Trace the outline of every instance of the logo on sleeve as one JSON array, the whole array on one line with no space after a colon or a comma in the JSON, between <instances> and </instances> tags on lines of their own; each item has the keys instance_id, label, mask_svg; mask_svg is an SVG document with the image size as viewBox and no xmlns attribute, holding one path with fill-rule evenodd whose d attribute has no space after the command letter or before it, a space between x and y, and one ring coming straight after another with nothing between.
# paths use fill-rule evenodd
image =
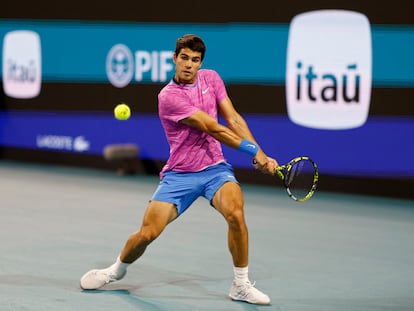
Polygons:
<instances>
[{"instance_id":1,"label":"logo on sleeve","mask_svg":"<svg viewBox=\"0 0 414 311\"><path fill-rule=\"evenodd\" d=\"M288 115L291 121L299 125L312 128L334 130L355 128L363 125L368 117L372 84L372 50L370 25L366 16L357 12L341 10L321 10L308 12L295 16L290 24L287 55L286 78L286 95Z\"/></svg>"},{"instance_id":2,"label":"logo on sleeve","mask_svg":"<svg viewBox=\"0 0 414 311\"><path fill-rule=\"evenodd\" d=\"M35 32L26 30L10 31L5 35L3 43L3 58L2 62L3 72L3 88L6 95L10 97L22 99L34 98L39 95L41 88L41 49L40 36Z\"/></svg>"}]
</instances>

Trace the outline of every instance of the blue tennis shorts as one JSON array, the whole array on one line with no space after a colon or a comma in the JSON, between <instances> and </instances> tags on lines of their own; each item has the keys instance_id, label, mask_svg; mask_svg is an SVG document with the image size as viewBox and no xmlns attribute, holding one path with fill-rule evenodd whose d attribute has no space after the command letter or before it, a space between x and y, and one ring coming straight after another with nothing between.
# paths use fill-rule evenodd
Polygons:
<instances>
[{"instance_id":1,"label":"blue tennis shorts","mask_svg":"<svg viewBox=\"0 0 414 311\"><path fill-rule=\"evenodd\" d=\"M189 207L198 197L202 196L208 200L212 204L212 200L215 194L224 183L229 182L234 182L239 183L236 178L232 166L227 163L223 162L209 167L199 172L182 172L168 171L164 173L163 178L153 195L151 200L166 202L175 204L178 212L178 216L185 212Z\"/></svg>"}]
</instances>

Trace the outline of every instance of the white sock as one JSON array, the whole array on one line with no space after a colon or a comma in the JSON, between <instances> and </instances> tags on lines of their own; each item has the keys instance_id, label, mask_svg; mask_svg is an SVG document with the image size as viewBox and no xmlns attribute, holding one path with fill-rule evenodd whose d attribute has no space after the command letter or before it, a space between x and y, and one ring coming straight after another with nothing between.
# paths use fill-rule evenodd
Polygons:
<instances>
[{"instance_id":1,"label":"white sock","mask_svg":"<svg viewBox=\"0 0 414 311\"><path fill-rule=\"evenodd\" d=\"M116 274L117 275L124 275L127 269L130 264L126 263L124 263L120 260L120 256L118 256L116 262L110 267Z\"/></svg>"},{"instance_id":2,"label":"white sock","mask_svg":"<svg viewBox=\"0 0 414 311\"><path fill-rule=\"evenodd\" d=\"M245 282L249 281L248 276L248 266L244 267L233 267L234 275L234 280L238 282Z\"/></svg>"}]
</instances>

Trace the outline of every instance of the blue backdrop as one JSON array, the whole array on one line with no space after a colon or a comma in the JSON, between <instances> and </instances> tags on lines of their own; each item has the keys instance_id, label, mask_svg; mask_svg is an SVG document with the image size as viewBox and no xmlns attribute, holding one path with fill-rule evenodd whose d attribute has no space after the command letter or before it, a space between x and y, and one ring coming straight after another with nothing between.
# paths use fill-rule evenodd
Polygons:
<instances>
[{"instance_id":1,"label":"blue backdrop","mask_svg":"<svg viewBox=\"0 0 414 311\"><path fill-rule=\"evenodd\" d=\"M32 30L39 34L42 44L42 82L56 82L109 83L105 68L106 56L113 45L120 43L125 44L132 51L158 51L171 50L178 36L191 32L199 34L206 40L209 55L202 66L216 68L227 83L234 83L283 85L285 81L287 41L289 26L280 24L235 24L215 25L193 24L86 23L79 22L0 20L0 37L13 30ZM414 177L414 165L409 161L402 160L413 154L414 150L411 136L414 132L414 116L369 116L367 123L356 129L336 131L310 129L295 125L284 115L265 115L254 114L245 116L257 139L268 152L282 163L297 155L309 155L317 161L322 173L355 176L388 176L393 175ZM0 146L95 154L101 154L105 145L112 143L137 143L140 147L142 157L165 160L169 153L162 128L156 114L135 114L128 122L116 121L110 113L66 113L55 111L42 112L31 110L28 104L27 110L11 111L6 110L0 111ZM390 27L372 25L373 66L373 87L414 87L414 27ZM235 166L250 167L250 159L245 155L224 147L226 156ZM257 48L263 48L263 41L269 58L264 66L249 60ZM151 84L150 73L145 73L143 82ZM173 75L169 71L168 80Z\"/></svg>"}]
</instances>

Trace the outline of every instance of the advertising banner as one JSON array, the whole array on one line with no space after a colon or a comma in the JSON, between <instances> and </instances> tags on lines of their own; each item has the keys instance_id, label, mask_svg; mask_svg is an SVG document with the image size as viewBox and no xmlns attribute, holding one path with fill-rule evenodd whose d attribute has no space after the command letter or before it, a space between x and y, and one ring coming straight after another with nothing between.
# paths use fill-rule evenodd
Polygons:
<instances>
[{"instance_id":1,"label":"advertising banner","mask_svg":"<svg viewBox=\"0 0 414 311\"><path fill-rule=\"evenodd\" d=\"M414 177L414 168L399 160L414 152L410 136L414 131L414 109L409 101L390 99L386 114L379 113L372 95L376 89L394 90L414 88L414 26L372 26L366 16L357 12L338 10L322 10L298 15L288 24L164 24L157 23L0 20L1 58L2 62L1 83L4 95L0 112L0 146L88 154L102 154L105 145L116 143L136 143L140 148L141 157L166 161L169 152L155 106L150 113L138 113L133 110L129 121L116 121L111 111L88 111L84 92L76 93L76 101L85 105L84 112L71 109L71 102L62 108L58 94L49 95L46 86L101 85L107 89L107 93L121 92L131 85L156 85L160 88L170 80L174 72L173 56L176 39L184 33L196 33L206 41L207 52L203 67L217 70L227 85L272 86L285 89L286 102L250 103L249 113L243 113L257 139L269 154L284 162L298 155L309 155L319 164L321 174L386 177L391 176ZM235 166L249 168L250 159L224 146L226 156ZM57 109L37 110L31 107L32 101L46 97L49 105ZM270 113L253 113L256 104L265 105ZM282 105L287 113L280 113ZM399 113L393 114L393 105ZM104 100L105 94L98 94Z\"/></svg>"}]
</instances>

